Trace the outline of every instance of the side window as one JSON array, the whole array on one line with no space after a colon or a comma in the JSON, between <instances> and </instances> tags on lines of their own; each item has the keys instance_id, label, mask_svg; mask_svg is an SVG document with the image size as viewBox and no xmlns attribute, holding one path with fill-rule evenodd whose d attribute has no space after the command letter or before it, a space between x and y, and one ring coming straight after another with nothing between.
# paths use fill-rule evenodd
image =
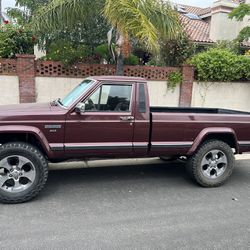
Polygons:
<instances>
[{"instance_id":1,"label":"side window","mask_svg":"<svg viewBox=\"0 0 250 250\"><path fill-rule=\"evenodd\" d=\"M88 111L93 111L97 110L98 106L99 99L100 93L100 88L98 88L98 90L93 93L87 100L85 103L85 110Z\"/></svg>"},{"instance_id":2,"label":"side window","mask_svg":"<svg viewBox=\"0 0 250 250\"><path fill-rule=\"evenodd\" d=\"M132 85L113 85L105 84L100 87L97 91L88 98L85 103L86 105L85 111L101 111L105 112L109 111L114 112L126 112L130 111L131 94L132 90Z\"/></svg>"}]
</instances>

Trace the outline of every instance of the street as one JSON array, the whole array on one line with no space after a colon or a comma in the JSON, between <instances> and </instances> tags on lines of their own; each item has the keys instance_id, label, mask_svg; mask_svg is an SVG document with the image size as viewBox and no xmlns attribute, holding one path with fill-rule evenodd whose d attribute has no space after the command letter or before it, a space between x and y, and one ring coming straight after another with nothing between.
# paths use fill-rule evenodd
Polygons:
<instances>
[{"instance_id":1,"label":"street","mask_svg":"<svg viewBox=\"0 0 250 250\"><path fill-rule=\"evenodd\" d=\"M0 228L0 249L85 249L105 249L109 250L116 249L250 249L250 160L238 160L236 169L228 182L223 186L219 188L208 189L199 187L190 180L185 171L184 164L178 161L170 163L166 163L158 159L150 159L137 162L136 160L122 161L122 166L119 161L112 163L117 167L111 167L93 168L66 170L51 170L46 187L36 199L28 203L16 205L1 205Z\"/></svg>"}]
</instances>

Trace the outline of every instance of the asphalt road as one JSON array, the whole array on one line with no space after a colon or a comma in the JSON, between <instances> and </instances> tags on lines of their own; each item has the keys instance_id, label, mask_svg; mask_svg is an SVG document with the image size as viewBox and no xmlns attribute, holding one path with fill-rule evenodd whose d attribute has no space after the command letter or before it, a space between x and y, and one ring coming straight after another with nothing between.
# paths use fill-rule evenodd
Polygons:
<instances>
[{"instance_id":1,"label":"asphalt road","mask_svg":"<svg viewBox=\"0 0 250 250\"><path fill-rule=\"evenodd\" d=\"M1 205L0 222L0 249L81 249L85 250L92 249L194 249L250 249L250 161L245 160L237 161L237 167L229 182L222 187L210 189L202 188L192 183L186 174L182 163L176 162L167 165L159 160L154 159L142 162L127 162L130 166L51 171L47 185L43 192L34 200L25 204L13 205ZM112 165L118 165L118 161ZM122 161L125 166L126 161Z\"/></svg>"}]
</instances>

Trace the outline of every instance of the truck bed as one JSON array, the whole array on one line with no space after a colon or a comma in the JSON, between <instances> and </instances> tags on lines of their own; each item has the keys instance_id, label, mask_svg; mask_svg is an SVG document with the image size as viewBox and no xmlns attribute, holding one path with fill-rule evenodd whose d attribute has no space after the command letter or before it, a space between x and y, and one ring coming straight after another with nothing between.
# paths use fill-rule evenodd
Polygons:
<instances>
[{"instance_id":1,"label":"truck bed","mask_svg":"<svg viewBox=\"0 0 250 250\"><path fill-rule=\"evenodd\" d=\"M177 107L150 107L150 112L167 113L195 113L214 114L243 114L250 115L250 112L239 111L235 110L224 109L214 108L201 108Z\"/></svg>"}]
</instances>

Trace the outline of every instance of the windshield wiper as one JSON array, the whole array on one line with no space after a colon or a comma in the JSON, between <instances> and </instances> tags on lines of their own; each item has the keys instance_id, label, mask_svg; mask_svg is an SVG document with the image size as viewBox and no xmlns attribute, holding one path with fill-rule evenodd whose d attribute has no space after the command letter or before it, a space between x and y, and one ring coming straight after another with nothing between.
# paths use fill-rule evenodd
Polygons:
<instances>
[{"instance_id":1,"label":"windshield wiper","mask_svg":"<svg viewBox=\"0 0 250 250\"><path fill-rule=\"evenodd\" d=\"M57 103L58 103L62 106L64 106L63 103L62 103L60 98L57 99Z\"/></svg>"},{"instance_id":2,"label":"windshield wiper","mask_svg":"<svg viewBox=\"0 0 250 250\"><path fill-rule=\"evenodd\" d=\"M64 106L63 103L62 103L60 98L57 99L51 102L51 106L58 106L59 105Z\"/></svg>"}]
</instances>

